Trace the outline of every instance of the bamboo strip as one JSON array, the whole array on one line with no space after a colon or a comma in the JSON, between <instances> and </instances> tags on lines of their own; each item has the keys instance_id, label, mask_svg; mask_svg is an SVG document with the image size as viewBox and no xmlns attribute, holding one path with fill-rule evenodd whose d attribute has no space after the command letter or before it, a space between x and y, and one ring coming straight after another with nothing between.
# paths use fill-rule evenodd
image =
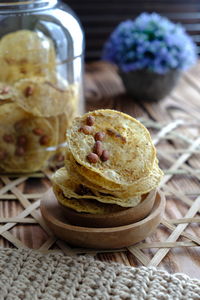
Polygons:
<instances>
[{"instance_id":1,"label":"bamboo strip","mask_svg":"<svg viewBox=\"0 0 200 300\"><path fill-rule=\"evenodd\" d=\"M38 250L48 250L57 240L57 238L53 236L49 238L48 239Z\"/></svg>"},{"instance_id":2,"label":"bamboo strip","mask_svg":"<svg viewBox=\"0 0 200 300\"><path fill-rule=\"evenodd\" d=\"M165 248L167 249L164 248L157 251L157 252L148 265L149 266L158 266L158 265L166 255L168 253L169 249ZM176 228L167 239L166 242L172 242L176 241L184 230L188 225L189 224L179 224ZM194 217L194 216L198 211L200 207L200 197L197 197L193 204L188 211L185 216L185 218L187 218Z\"/></svg>"},{"instance_id":3,"label":"bamboo strip","mask_svg":"<svg viewBox=\"0 0 200 300\"><path fill-rule=\"evenodd\" d=\"M194 197L195 199L198 195L199 197L199 191L195 191L191 192L190 191L183 193L187 196Z\"/></svg>"},{"instance_id":4,"label":"bamboo strip","mask_svg":"<svg viewBox=\"0 0 200 300\"><path fill-rule=\"evenodd\" d=\"M42 173L27 173L25 174L27 178L43 178L46 176ZM12 173L10 174L6 174L7 177L12 179L13 178L17 178L24 177L24 174L17 173L13 174Z\"/></svg>"},{"instance_id":5,"label":"bamboo strip","mask_svg":"<svg viewBox=\"0 0 200 300\"><path fill-rule=\"evenodd\" d=\"M164 126L168 124L169 123L163 124L162 124L158 122L156 122L150 119L145 119L141 117L142 118L138 118L138 119L145 127L152 128L159 130L160 129Z\"/></svg>"},{"instance_id":6,"label":"bamboo strip","mask_svg":"<svg viewBox=\"0 0 200 300\"><path fill-rule=\"evenodd\" d=\"M65 243L63 241L59 240L57 240L56 243L63 252L64 253L67 255L74 256L77 254L76 251L75 251Z\"/></svg>"},{"instance_id":7,"label":"bamboo strip","mask_svg":"<svg viewBox=\"0 0 200 300\"><path fill-rule=\"evenodd\" d=\"M196 176L196 175L200 174L200 170L193 170L189 171L177 169L178 170L171 170L173 171L167 170L163 170L164 174L169 175L167 174L178 175L183 174L192 176L192 175Z\"/></svg>"},{"instance_id":8,"label":"bamboo strip","mask_svg":"<svg viewBox=\"0 0 200 300\"><path fill-rule=\"evenodd\" d=\"M190 116L191 117L195 118L196 120L200 120L199 115L198 109L197 108L192 102L192 98L191 96L190 101L189 110L187 112ZM188 100L183 98L182 96L180 97L177 93L173 93L173 95L171 95L171 98L174 100L178 103L178 102L182 102L183 107L184 106L188 105ZM199 98L199 95L198 96Z\"/></svg>"},{"instance_id":9,"label":"bamboo strip","mask_svg":"<svg viewBox=\"0 0 200 300\"><path fill-rule=\"evenodd\" d=\"M193 141L193 139L191 139L187 136L180 133L181 132L177 132L173 131L175 132L170 132L166 137L166 139L168 139L173 141L177 139L177 138L181 140L182 141L186 142L188 144L192 145ZM199 149L198 146L197 149Z\"/></svg>"},{"instance_id":10,"label":"bamboo strip","mask_svg":"<svg viewBox=\"0 0 200 300\"><path fill-rule=\"evenodd\" d=\"M59 249L58 250L54 249L56 250L35 250L33 251L37 253L48 254L62 254L63 252L63 251Z\"/></svg>"},{"instance_id":11,"label":"bamboo strip","mask_svg":"<svg viewBox=\"0 0 200 300\"><path fill-rule=\"evenodd\" d=\"M25 196L15 187L14 186L11 190L17 197L22 205L22 206L26 208L31 205L31 204ZM51 236L52 234L51 232L40 215L35 211L31 211L31 213L32 217L36 219L42 228ZM10 180L6 177L2 179L6 185L10 183Z\"/></svg>"},{"instance_id":12,"label":"bamboo strip","mask_svg":"<svg viewBox=\"0 0 200 300\"><path fill-rule=\"evenodd\" d=\"M25 249L29 248L27 247L18 239L9 232L7 231L6 231L1 234L2 236L16 247L19 248Z\"/></svg>"},{"instance_id":13,"label":"bamboo strip","mask_svg":"<svg viewBox=\"0 0 200 300\"><path fill-rule=\"evenodd\" d=\"M170 154L177 154L181 153L180 154L184 153L199 154L200 152L200 148L199 150L195 150L181 149L175 149L171 150L166 150L165 153ZM158 150L158 153L162 151Z\"/></svg>"},{"instance_id":14,"label":"bamboo strip","mask_svg":"<svg viewBox=\"0 0 200 300\"><path fill-rule=\"evenodd\" d=\"M186 153L182 155L181 155L169 169L170 171L178 169L182 164L188 160L191 155L190 153ZM189 148L189 150L193 150L198 146L200 145L200 137L198 138L194 141L194 142ZM171 179L173 175L171 174L167 175L165 175L161 183L161 186L167 182Z\"/></svg>"},{"instance_id":15,"label":"bamboo strip","mask_svg":"<svg viewBox=\"0 0 200 300\"><path fill-rule=\"evenodd\" d=\"M193 234L190 234L186 232L182 232L181 235L182 236L190 240L191 241L192 241L198 245L200 245L200 238L197 237L192 235ZM167 221L168 220L163 219L161 223L166 227L172 231L174 231L176 228L176 226L175 226Z\"/></svg>"},{"instance_id":16,"label":"bamboo strip","mask_svg":"<svg viewBox=\"0 0 200 300\"><path fill-rule=\"evenodd\" d=\"M173 123L174 122L172 119L172 122L161 123L156 121L150 120L151 119L138 118L139 121L148 128L151 128L159 130L168 125L169 124ZM194 120L186 121L183 119L178 119L183 123L179 124L183 127L187 127L185 128L192 127L197 126L197 127L199 126L199 122ZM176 128L177 127L173 128L176 129Z\"/></svg>"},{"instance_id":17,"label":"bamboo strip","mask_svg":"<svg viewBox=\"0 0 200 300\"><path fill-rule=\"evenodd\" d=\"M199 172L199 170L194 170L188 166L184 165L182 167L186 169L187 169L188 172L187 172L183 170L166 170L165 173L167 175L183 174L187 174L189 173L191 175L195 175L197 178L197 176ZM191 140L184 136L181 136L181 138L182 138L186 141L191 144L193 143L193 140ZM165 151L159 151L158 149L158 153L164 156L166 160L166 158L167 152ZM184 153L189 153L193 154L194 151L195 153L195 150L191 150L187 149L182 152ZM172 159L172 158L168 156L168 160L172 161L174 164L175 159ZM199 175L198 178L199 179L200 179ZM172 133L174 133L173 131Z\"/></svg>"},{"instance_id":18,"label":"bamboo strip","mask_svg":"<svg viewBox=\"0 0 200 300\"><path fill-rule=\"evenodd\" d=\"M27 177L23 177L19 178L15 180L11 181L2 188L0 190L0 195L4 194L8 191L14 187L27 180ZM1 176L2 181L4 181L4 178L7 178L3 176L2 178Z\"/></svg>"},{"instance_id":19,"label":"bamboo strip","mask_svg":"<svg viewBox=\"0 0 200 300\"><path fill-rule=\"evenodd\" d=\"M154 242L150 243L141 243L135 246L135 248L141 249L158 248L169 248L186 247L192 247L199 246L196 243L192 242Z\"/></svg>"},{"instance_id":20,"label":"bamboo strip","mask_svg":"<svg viewBox=\"0 0 200 300\"><path fill-rule=\"evenodd\" d=\"M14 187L11 189L13 193L17 196L20 202L23 206L27 208L31 206L30 202L24 196L16 187ZM30 213L37 221L44 230L48 233L50 237L53 235L52 233L47 226L40 215L35 211L31 211L31 213ZM64 253L70 253L69 247L65 247L62 243L57 241L58 246L62 249ZM3 180L5 184L9 184L10 182L10 180L6 177L5 177L1 179ZM6 225L10 225L11 226L10 228L16 225L16 223L11 223L13 224L7 224L3 226L2 227L6 226ZM0 228L0 232L1 232L1 226ZM40 201L39 199L38 201Z\"/></svg>"},{"instance_id":21,"label":"bamboo strip","mask_svg":"<svg viewBox=\"0 0 200 300\"><path fill-rule=\"evenodd\" d=\"M184 194L179 190L167 185L164 185L163 187L166 192L166 190L169 191L177 197L182 201L189 206L191 206L193 203L194 202L190 199ZM200 212L200 208L199 211L197 212ZM198 195L199 197L199 194Z\"/></svg>"},{"instance_id":22,"label":"bamboo strip","mask_svg":"<svg viewBox=\"0 0 200 300\"><path fill-rule=\"evenodd\" d=\"M175 140L173 139L178 138L184 141L188 144L192 144L193 142L193 140L188 137L187 136L180 133L176 131L172 131L162 138L161 136L161 139L165 138L166 139L170 139ZM163 124L149 120L138 119L147 127L150 128L158 129L157 130L162 128L163 127ZM193 123L195 122L189 122L191 123L186 122L183 120L182 119L183 123L181 124L182 126L186 125L187 127L192 126L200 127L199 126L199 122ZM165 124L164 124L165 127L167 125Z\"/></svg>"},{"instance_id":23,"label":"bamboo strip","mask_svg":"<svg viewBox=\"0 0 200 300\"><path fill-rule=\"evenodd\" d=\"M131 254L132 253L144 266L146 266L150 263L150 259L139 249L138 249L133 246L127 248Z\"/></svg>"},{"instance_id":24,"label":"bamboo strip","mask_svg":"<svg viewBox=\"0 0 200 300\"><path fill-rule=\"evenodd\" d=\"M26 224L24 223L34 224L36 223L37 225L37 221L33 218L22 218L15 217L11 218L0 218L0 223L19 223Z\"/></svg>"},{"instance_id":25,"label":"bamboo strip","mask_svg":"<svg viewBox=\"0 0 200 300\"><path fill-rule=\"evenodd\" d=\"M182 170L183 169L184 169L188 171L188 175L192 175L196 177L196 178L200 180L200 175L198 175L198 173L193 174L194 169L189 166L190 165L183 164L180 166ZM167 153L161 152L160 151L160 156L162 156L166 161L166 159L173 164L177 161L177 159L170 157ZM168 169L168 173L170 174L174 174L172 173L175 171L175 172L179 169L174 170L174 171L172 170Z\"/></svg>"},{"instance_id":26,"label":"bamboo strip","mask_svg":"<svg viewBox=\"0 0 200 300\"><path fill-rule=\"evenodd\" d=\"M38 202L35 202L27 207L26 209L17 216L17 218L24 218L30 214L37 208L40 206L40 200L36 201ZM6 231L10 229L16 225L18 223L10 223L6 224L2 226L0 226L0 234L1 234Z\"/></svg>"},{"instance_id":27,"label":"bamboo strip","mask_svg":"<svg viewBox=\"0 0 200 300\"><path fill-rule=\"evenodd\" d=\"M154 145L157 145L160 140L161 139L165 137L168 133L172 131L176 128L182 124L183 124L183 120L178 120L174 121L168 124L164 127L158 132L156 137L152 139L154 140L153 141Z\"/></svg>"},{"instance_id":28,"label":"bamboo strip","mask_svg":"<svg viewBox=\"0 0 200 300\"><path fill-rule=\"evenodd\" d=\"M42 198L43 194L44 193L36 193L34 194L23 194L24 196L30 200L39 199L37 198ZM1 194L0 200L17 200L15 199L19 200L18 199L15 195L11 194L3 194L2 196Z\"/></svg>"},{"instance_id":29,"label":"bamboo strip","mask_svg":"<svg viewBox=\"0 0 200 300\"><path fill-rule=\"evenodd\" d=\"M177 224L190 223L200 223L200 218L194 217L196 218L188 218L172 219L167 219L168 222L173 224Z\"/></svg>"}]
</instances>

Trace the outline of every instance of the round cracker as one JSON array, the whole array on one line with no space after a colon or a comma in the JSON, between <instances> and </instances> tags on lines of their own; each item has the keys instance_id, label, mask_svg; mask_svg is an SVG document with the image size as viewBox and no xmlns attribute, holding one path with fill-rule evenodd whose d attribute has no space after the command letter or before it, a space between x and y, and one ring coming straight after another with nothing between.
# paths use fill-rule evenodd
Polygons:
<instances>
[{"instance_id":1,"label":"round cracker","mask_svg":"<svg viewBox=\"0 0 200 300\"><path fill-rule=\"evenodd\" d=\"M65 196L64 195L61 189L57 185L53 185L53 189L57 199L59 203L78 212L82 213L99 214L111 213L121 211L125 209L121 207L113 204L106 204L98 202L94 200L84 199L74 199L72 198L70 199Z\"/></svg>"},{"instance_id":2,"label":"round cracker","mask_svg":"<svg viewBox=\"0 0 200 300\"><path fill-rule=\"evenodd\" d=\"M161 169L159 168L157 159L156 159L152 170L149 175L138 180L131 186L128 189L124 188L120 191L117 191L113 193L116 197L130 197L130 195L135 195L135 196L143 194L145 194L158 187L160 183L163 176L163 173Z\"/></svg>"},{"instance_id":3,"label":"round cracker","mask_svg":"<svg viewBox=\"0 0 200 300\"><path fill-rule=\"evenodd\" d=\"M158 187L163 176L163 172L159 167L157 158L155 161L152 169L149 175L141 178L137 180L135 180L133 184L128 186L126 185L117 185L116 183L110 182L104 178L97 174L76 163L73 159L66 159L65 162L66 169L70 163L72 165L71 169L80 176L81 179L84 184L89 187L93 187L103 194L106 193L110 193L116 197L124 199L129 198L134 195L135 196L148 193L148 192L157 187ZM68 158L71 156L68 154Z\"/></svg>"},{"instance_id":4,"label":"round cracker","mask_svg":"<svg viewBox=\"0 0 200 300\"><path fill-rule=\"evenodd\" d=\"M108 194L102 194L97 190L89 188L86 186L84 186L82 182L71 176L71 171L70 174L66 168L60 168L60 169L56 171L52 177L52 179L53 185L57 185L62 191L64 196L70 199L72 198L77 199L93 199L97 201L102 203L115 204L124 207L133 207L137 205L141 200L141 196L133 196L129 198L125 199L121 199L113 196L114 195Z\"/></svg>"},{"instance_id":5,"label":"round cracker","mask_svg":"<svg viewBox=\"0 0 200 300\"><path fill-rule=\"evenodd\" d=\"M100 186L103 188L111 191L118 190L120 191L124 186L124 185L113 182L101 176L100 174L90 170L91 169L87 169L86 167L79 164L70 153L69 155L69 159L71 164L76 172L83 177L88 181L95 185ZM67 164L67 159L66 161L66 166Z\"/></svg>"},{"instance_id":6,"label":"round cracker","mask_svg":"<svg viewBox=\"0 0 200 300\"><path fill-rule=\"evenodd\" d=\"M156 152L155 148L152 142L151 137L147 129L137 120L123 113L116 111L107 109L105 110L99 110L87 113L82 117L76 118L73 123L71 128L67 132L67 137L69 148L69 150L77 163L108 181L114 183L128 186L133 184L135 180L137 180L142 177L146 177L151 171L155 160ZM95 141L94 138L94 134L99 131L105 133L105 137L103 141L103 148L109 152L110 156L106 162L99 161L93 164L87 160L87 155L93 151ZM93 133L88 135L79 129L86 124L86 120L88 116L93 116L95 120L93 127L92 125Z\"/></svg>"},{"instance_id":7,"label":"round cracker","mask_svg":"<svg viewBox=\"0 0 200 300\"><path fill-rule=\"evenodd\" d=\"M38 118L24 111L15 103L9 103L0 106L0 139L1 141L0 152L5 154L5 157L2 156L0 162L0 168L7 172L32 172L41 169L55 150L58 140L58 124L56 118ZM27 139L23 146L19 146L19 138L23 136ZM39 128L43 134L38 135L34 133L35 129ZM48 138L45 143L41 143L41 138L46 135ZM12 142L5 141L5 135L12 138ZM20 154L15 151L21 147L24 152Z\"/></svg>"},{"instance_id":8,"label":"round cracker","mask_svg":"<svg viewBox=\"0 0 200 300\"><path fill-rule=\"evenodd\" d=\"M107 187L106 185L102 185L102 182L100 181L96 181L96 179L94 183L90 176L85 176L84 171L83 174L79 172L78 167L78 166L76 167L75 161L70 159L70 153L67 151L65 151L65 167L68 171L69 172L71 177L74 177L74 180L78 180L76 181L80 182L84 183L82 184L92 189L98 190L101 194L101 192L106 194L106 193L108 194L113 192L117 190L115 189L107 189ZM118 190L120 190L119 187L120 186L117 186ZM89 170L85 169L86 172ZM94 175L95 177L95 174Z\"/></svg>"},{"instance_id":9,"label":"round cracker","mask_svg":"<svg viewBox=\"0 0 200 300\"><path fill-rule=\"evenodd\" d=\"M63 81L59 81L55 84L51 83L47 78L31 77L33 78L22 79L16 82L14 86L18 92L18 93L14 100L25 110L37 116L42 117L47 117L61 115L64 111L70 118L74 117L74 109L72 105L73 100L75 103L75 96L74 89L69 86L63 84Z\"/></svg>"},{"instance_id":10,"label":"round cracker","mask_svg":"<svg viewBox=\"0 0 200 300\"><path fill-rule=\"evenodd\" d=\"M7 34L3 37L0 42L0 61L1 67L4 71L0 73L0 81L10 82L12 83L21 78L25 78L35 76L47 76L55 71L56 65L56 55L54 46L52 41L41 32L35 32L28 30L20 30L15 32Z\"/></svg>"}]
</instances>

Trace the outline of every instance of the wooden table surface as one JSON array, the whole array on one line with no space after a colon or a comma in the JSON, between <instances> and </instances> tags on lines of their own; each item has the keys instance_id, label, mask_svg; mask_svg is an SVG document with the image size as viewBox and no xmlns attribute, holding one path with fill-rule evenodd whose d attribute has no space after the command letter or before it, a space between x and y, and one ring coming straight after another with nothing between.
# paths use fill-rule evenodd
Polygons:
<instances>
[{"instance_id":1,"label":"wooden table surface","mask_svg":"<svg viewBox=\"0 0 200 300\"><path fill-rule=\"evenodd\" d=\"M86 110L90 110L102 108L110 108L122 111L140 119L150 129L155 144L157 148L160 165L165 172L165 176L162 185L162 189L166 196L167 200L165 215L161 224L154 234L138 245L126 249L122 249L117 252L111 251L98 252L98 251L74 249L55 238L49 231L41 217L39 210L40 197L50 186L49 178L52 174L48 169L43 172L17 177L1 176L0 201L0 246L7 247L26 247L46 252L50 249L61 249L67 253L82 253L86 252L95 254L102 261L113 261L133 266L156 266L166 270L171 273L182 272L194 278L200 278L200 215L200 199L199 195L200 187L200 141L199 137L200 127L199 123L200 117L200 63L182 76L177 86L169 96L158 103L143 103L137 104L132 98L125 94L122 83L116 72L115 68L103 63L97 62L87 66L85 80Z\"/></svg>"}]
</instances>

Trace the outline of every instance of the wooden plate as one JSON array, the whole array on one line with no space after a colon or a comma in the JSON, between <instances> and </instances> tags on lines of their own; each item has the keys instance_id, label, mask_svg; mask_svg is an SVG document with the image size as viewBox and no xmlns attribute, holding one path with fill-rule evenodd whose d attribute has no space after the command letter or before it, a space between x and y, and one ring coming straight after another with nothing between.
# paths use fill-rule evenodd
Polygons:
<instances>
[{"instance_id":1,"label":"wooden plate","mask_svg":"<svg viewBox=\"0 0 200 300\"><path fill-rule=\"evenodd\" d=\"M136 222L146 217L150 213L152 209L154 204L157 191L153 190L135 207L125 209L119 212L95 215L96 214L83 213L79 213L67 207L60 204L64 214L69 222L74 225L90 227L101 227L99 228L108 227L113 227L131 224L131 223Z\"/></svg>"},{"instance_id":2,"label":"wooden plate","mask_svg":"<svg viewBox=\"0 0 200 300\"><path fill-rule=\"evenodd\" d=\"M94 228L71 225L67 222L61 207L59 206L52 190L49 190L44 196L41 202L41 211L42 215L48 226L53 232L57 237L63 240L72 245L80 247L102 249L115 249L132 245L143 240L154 231L160 222L164 211L165 205L165 197L161 192L157 193L155 201L152 210L148 216L144 219L138 222L123 226L113 227L109 228Z\"/></svg>"}]
</instances>

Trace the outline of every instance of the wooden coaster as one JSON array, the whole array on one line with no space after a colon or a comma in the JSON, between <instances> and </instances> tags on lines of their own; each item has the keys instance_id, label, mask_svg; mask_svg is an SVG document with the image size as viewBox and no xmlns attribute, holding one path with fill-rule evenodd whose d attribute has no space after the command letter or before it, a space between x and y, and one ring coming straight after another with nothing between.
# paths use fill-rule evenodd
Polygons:
<instances>
[{"instance_id":1,"label":"wooden coaster","mask_svg":"<svg viewBox=\"0 0 200 300\"><path fill-rule=\"evenodd\" d=\"M143 240L154 231L160 222L165 208L165 197L161 192L157 192L154 204L152 210L148 216L142 220L131 224L117 227L99 228L85 227L73 225L69 224L64 214L63 215L62 207L58 204L55 196L51 188L47 193L45 193L40 206L43 217L48 226L57 237L63 240L72 245L80 247L99 249L115 249L123 247L127 247L132 245Z\"/></svg>"}]
</instances>

